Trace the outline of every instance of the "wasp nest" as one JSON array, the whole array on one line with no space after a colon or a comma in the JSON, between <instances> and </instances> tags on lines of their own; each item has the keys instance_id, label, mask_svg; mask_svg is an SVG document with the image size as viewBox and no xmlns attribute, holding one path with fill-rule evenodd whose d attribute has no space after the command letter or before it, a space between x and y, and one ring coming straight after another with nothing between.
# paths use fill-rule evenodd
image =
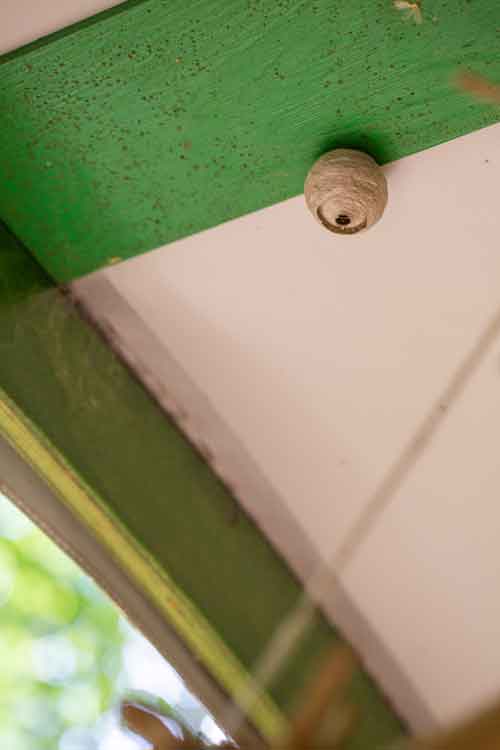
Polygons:
<instances>
[{"instance_id":1,"label":"wasp nest","mask_svg":"<svg viewBox=\"0 0 500 750\"><path fill-rule=\"evenodd\" d=\"M325 154L314 164L306 179L304 191L307 204L311 212L320 223L332 232L340 234L353 234L369 228L381 218L388 200L387 183L384 174L373 158L364 153L349 149L336 149Z\"/></svg>"}]
</instances>

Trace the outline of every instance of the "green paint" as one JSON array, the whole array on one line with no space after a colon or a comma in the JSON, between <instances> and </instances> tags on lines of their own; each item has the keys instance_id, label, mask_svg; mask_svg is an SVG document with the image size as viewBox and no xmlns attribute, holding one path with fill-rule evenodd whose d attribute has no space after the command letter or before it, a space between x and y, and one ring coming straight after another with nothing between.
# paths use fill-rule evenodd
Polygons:
<instances>
[{"instance_id":1,"label":"green paint","mask_svg":"<svg viewBox=\"0 0 500 750\"><path fill-rule=\"evenodd\" d=\"M231 0L230 7L222 0L148 0L132 2L48 40L5 57L1 66L0 103L0 216L34 253L53 278L63 282L107 264L111 259L128 257L300 193L307 170L318 155L334 146L354 146L370 151L381 163L393 160L496 122L500 108L478 103L453 88L452 79L459 68L468 67L500 80L500 5L497 0L424 0L422 26L406 21L389 0Z\"/></svg>"},{"instance_id":2,"label":"green paint","mask_svg":"<svg viewBox=\"0 0 500 750\"><path fill-rule=\"evenodd\" d=\"M300 586L251 521L241 513L234 524L234 501L206 464L88 324L83 321L64 296L55 288L23 247L0 224L0 387L64 458L139 544L146 548L158 566L166 572L244 666L250 670L279 623L300 596ZM347 750L365 750L381 746L401 734L400 724L366 676L358 676L357 694L363 715L359 728ZM304 678L334 633L318 612L314 627L269 691L279 707L287 712L303 686Z\"/></svg>"}]
</instances>

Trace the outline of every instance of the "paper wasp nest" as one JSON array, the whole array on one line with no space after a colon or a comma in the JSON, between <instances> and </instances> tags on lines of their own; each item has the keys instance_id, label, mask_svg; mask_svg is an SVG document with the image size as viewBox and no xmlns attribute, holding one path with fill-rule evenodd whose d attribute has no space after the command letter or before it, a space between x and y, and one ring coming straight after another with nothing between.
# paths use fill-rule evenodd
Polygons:
<instances>
[{"instance_id":1,"label":"paper wasp nest","mask_svg":"<svg viewBox=\"0 0 500 750\"><path fill-rule=\"evenodd\" d=\"M307 204L311 212L318 221L330 231L340 234L353 234L369 228L381 218L387 203L388 195L386 178L374 159L365 153L349 149L336 149L325 154L314 164L306 179L304 191Z\"/></svg>"}]
</instances>

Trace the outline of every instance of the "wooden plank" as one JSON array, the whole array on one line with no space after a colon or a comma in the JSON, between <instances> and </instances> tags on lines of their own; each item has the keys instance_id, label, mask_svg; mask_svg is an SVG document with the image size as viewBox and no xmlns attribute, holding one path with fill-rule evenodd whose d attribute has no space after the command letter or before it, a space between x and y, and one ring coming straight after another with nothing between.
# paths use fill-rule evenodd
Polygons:
<instances>
[{"instance_id":1,"label":"wooden plank","mask_svg":"<svg viewBox=\"0 0 500 750\"><path fill-rule=\"evenodd\" d=\"M191 645L203 663L230 693L237 691L278 625L300 596L300 585L255 526L242 512L234 523L234 499L170 421L92 329L47 278L24 248L0 225L0 412L2 429L77 514L85 518L95 534L107 543L124 568L158 607L162 603L164 615L179 629L179 609L184 610L201 639ZM326 644L337 636L319 612L313 627L295 654L270 687L267 707L288 714L303 682ZM368 676L359 671L351 691L363 718L348 748L360 750L391 740L401 732L400 724ZM277 723L260 709L252 717L264 736L273 737ZM189 643L189 622L183 622L180 632ZM117 521L114 532L109 525L109 517ZM149 559L150 573L143 565Z\"/></svg>"},{"instance_id":2,"label":"wooden plank","mask_svg":"<svg viewBox=\"0 0 500 750\"><path fill-rule=\"evenodd\" d=\"M230 8L221 0L134 0L42 43L3 58L1 69L0 216L34 253L53 277L64 282L121 258L128 257L300 193L307 170L318 155L333 146L353 146L368 150L381 162L388 162L497 121L499 107L478 101L454 86L457 71L464 68L487 74L489 80L500 79L500 6L496 0L443 2L428 0L422 5L423 24L408 22L389 0L354 3L349 0L232 0Z\"/></svg>"}]
</instances>

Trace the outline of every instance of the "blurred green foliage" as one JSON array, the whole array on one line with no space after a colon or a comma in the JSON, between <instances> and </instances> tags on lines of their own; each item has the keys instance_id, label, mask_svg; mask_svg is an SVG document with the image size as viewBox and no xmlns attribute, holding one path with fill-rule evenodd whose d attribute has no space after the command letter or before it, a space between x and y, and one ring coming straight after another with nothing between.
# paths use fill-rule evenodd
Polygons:
<instances>
[{"instance_id":1,"label":"blurred green foliage","mask_svg":"<svg viewBox=\"0 0 500 750\"><path fill-rule=\"evenodd\" d=\"M0 493L0 750L135 750L146 747L140 739L120 726L118 706L124 697L147 706L168 719L173 719L186 735L204 737L215 743L224 740L225 736L199 700L190 693L180 676L141 634L130 625L116 606L81 569L36 526Z\"/></svg>"},{"instance_id":2,"label":"blurred green foliage","mask_svg":"<svg viewBox=\"0 0 500 750\"><path fill-rule=\"evenodd\" d=\"M122 651L126 636L119 611L88 577L39 530L4 498L0 495L0 749L5 750L55 750L67 730L76 725L93 728L101 715L116 702L122 658Z\"/></svg>"}]
</instances>

